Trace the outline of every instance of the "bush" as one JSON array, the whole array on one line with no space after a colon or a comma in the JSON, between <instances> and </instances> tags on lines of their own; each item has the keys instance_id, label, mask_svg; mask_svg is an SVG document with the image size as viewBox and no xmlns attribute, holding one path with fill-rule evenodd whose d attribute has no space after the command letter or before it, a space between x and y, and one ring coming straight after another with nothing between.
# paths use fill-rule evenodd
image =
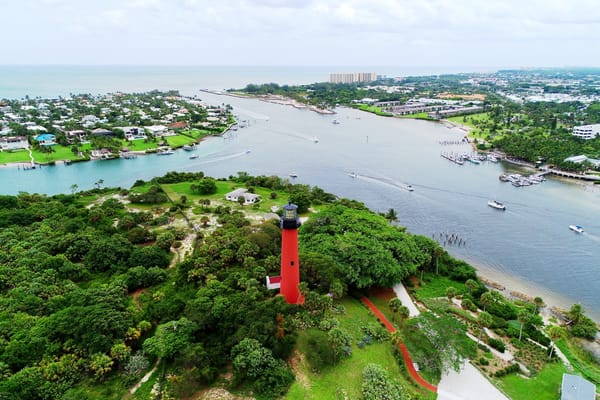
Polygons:
<instances>
[{"instance_id":1,"label":"bush","mask_svg":"<svg viewBox=\"0 0 600 400\"><path fill-rule=\"evenodd\" d=\"M494 375L496 377L502 377L512 373L518 372L520 369L519 365L515 363L508 366L502 369L497 371Z\"/></svg>"},{"instance_id":2,"label":"bush","mask_svg":"<svg viewBox=\"0 0 600 400\"><path fill-rule=\"evenodd\" d=\"M479 364L483 366L485 366L489 365L489 361L484 357L480 357L480 359L478 361Z\"/></svg>"},{"instance_id":3,"label":"bush","mask_svg":"<svg viewBox=\"0 0 600 400\"><path fill-rule=\"evenodd\" d=\"M382 342L388 340L390 336L389 332L380 324L376 322L372 322L367 325L363 325L360 330L366 335L363 339L364 343L371 344L365 339L369 336L369 341L374 340L378 342Z\"/></svg>"},{"instance_id":4,"label":"bush","mask_svg":"<svg viewBox=\"0 0 600 400\"><path fill-rule=\"evenodd\" d=\"M488 343L491 347L497 350L502 353L504 353L505 349L505 345L503 341L493 338L489 338Z\"/></svg>"},{"instance_id":5,"label":"bush","mask_svg":"<svg viewBox=\"0 0 600 400\"><path fill-rule=\"evenodd\" d=\"M333 352L331 348L328 344L328 338L326 333L321 331L311 329L306 331L308 338L307 342L308 346L306 357L311 369L315 372L320 372L325 367L333 364L334 357L333 356Z\"/></svg>"}]
</instances>

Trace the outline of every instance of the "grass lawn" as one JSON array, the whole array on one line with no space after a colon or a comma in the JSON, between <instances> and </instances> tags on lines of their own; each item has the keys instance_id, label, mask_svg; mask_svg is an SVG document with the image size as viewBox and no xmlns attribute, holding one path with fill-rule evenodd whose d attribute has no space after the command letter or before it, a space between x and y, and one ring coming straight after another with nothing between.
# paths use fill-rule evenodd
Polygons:
<instances>
[{"instance_id":1,"label":"grass lawn","mask_svg":"<svg viewBox=\"0 0 600 400\"><path fill-rule=\"evenodd\" d=\"M369 106L365 104L361 104L358 108L363 111L365 111L373 113L377 115L384 116L392 116L393 114L387 112L381 111L383 110L379 107L373 106Z\"/></svg>"},{"instance_id":2,"label":"grass lawn","mask_svg":"<svg viewBox=\"0 0 600 400\"><path fill-rule=\"evenodd\" d=\"M476 128L476 125L489 120L489 113L485 112L484 113L480 113L468 115L463 115L446 118L450 121L457 124L462 125L468 126L472 128Z\"/></svg>"},{"instance_id":3,"label":"grass lawn","mask_svg":"<svg viewBox=\"0 0 600 400\"><path fill-rule=\"evenodd\" d=\"M126 148L130 151L144 151L148 149L153 149L158 147L157 142L150 141L146 142L142 139L135 140L129 141L123 139L122 142L122 148Z\"/></svg>"},{"instance_id":4,"label":"grass lawn","mask_svg":"<svg viewBox=\"0 0 600 400\"><path fill-rule=\"evenodd\" d=\"M352 356L341 361L336 365L327 368L319 374L311 372L307 363L305 362L298 366L300 373L295 373L298 377L285 397L289 400L313 399L318 400L337 400L342 392L348 399L358 399L362 398L361 388L363 368L370 363L380 364L388 373L391 378L395 378L406 386L412 388L412 384L407 380L393 355L393 348L391 342L375 343L366 346L362 349L358 348L355 341L352 346ZM346 298L341 301L346 310L345 314L336 316L340 322L340 326L349 331L354 338L359 340L363 335L360 327L378 320L356 299L352 298ZM298 343L298 349L303 353L307 347L305 334L300 332ZM435 399L434 395L424 393L424 399Z\"/></svg>"},{"instance_id":5,"label":"grass lawn","mask_svg":"<svg viewBox=\"0 0 600 400\"><path fill-rule=\"evenodd\" d=\"M557 347L563 352L573 366L575 370L581 374L585 378L589 380L596 385L600 385L600 367L591 360L592 355L588 355L587 360L586 359L585 354L572 343L564 339L556 341Z\"/></svg>"},{"instance_id":6,"label":"grass lawn","mask_svg":"<svg viewBox=\"0 0 600 400\"><path fill-rule=\"evenodd\" d=\"M196 140L188 136L180 135L175 135L177 136L172 136L164 137L164 139L168 144L169 146L174 147L182 147L183 145L195 143L197 141Z\"/></svg>"},{"instance_id":7,"label":"grass lawn","mask_svg":"<svg viewBox=\"0 0 600 400\"><path fill-rule=\"evenodd\" d=\"M182 131L181 133L186 136L189 136L197 140L197 139L208 136L212 135L214 132L207 130L195 128L191 129Z\"/></svg>"},{"instance_id":8,"label":"grass lawn","mask_svg":"<svg viewBox=\"0 0 600 400\"><path fill-rule=\"evenodd\" d=\"M432 273L426 273L424 277L424 282L422 282L419 288L415 289L416 294L419 299L423 299L441 297L446 297L446 289L451 286L455 288L457 295L467 292L465 285L462 283L452 280L446 276L436 275Z\"/></svg>"},{"instance_id":9,"label":"grass lawn","mask_svg":"<svg viewBox=\"0 0 600 400\"><path fill-rule=\"evenodd\" d=\"M532 399L541 400L557 400L560 396L560 389L563 373L568 372L565 366L561 363L548 364L535 376L527 379L515 374L511 374L502 378L493 378L494 383L504 391L513 400L528 400Z\"/></svg>"},{"instance_id":10,"label":"grass lawn","mask_svg":"<svg viewBox=\"0 0 600 400\"><path fill-rule=\"evenodd\" d=\"M76 160L81 159L71 151L71 147L66 147L59 144L52 146L53 152L49 153L45 153L38 150L33 149L33 154L34 158L37 163L48 163L53 161L66 160Z\"/></svg>"},{"instance_id":11,"label":"grass lawn","mask_svg":"<svg viewBox=\"0 0 600 400\"><path fill-rule=\"evenodd\" d=\"M19 163L21 162L26 163L30 162L29 152L23 148L18 150L10 151L4 151L0 152L0 164L15 163Z\"/></svg>"}]
</instances>

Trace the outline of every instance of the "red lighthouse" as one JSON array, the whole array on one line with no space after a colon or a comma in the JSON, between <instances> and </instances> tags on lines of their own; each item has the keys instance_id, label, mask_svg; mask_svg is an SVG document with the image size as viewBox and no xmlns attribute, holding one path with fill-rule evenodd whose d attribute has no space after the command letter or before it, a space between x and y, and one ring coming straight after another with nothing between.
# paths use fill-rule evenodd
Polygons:
<instances>
[{"instance_id":1,"label":"red lighthouse","mask_svg":"<svg viewBox=\"0 0 600 400\"><path fill-rule=\"evenodd\" d=\"M289 304L301 304L304 300L299 291L298 285L300 280L298 248L298 228L301 224L298 219L297 206L290 203L287 205L283 206L283 212L281 220L282 236L281 265L281 275L280 292Z\"/></svg>"}]
</instances>

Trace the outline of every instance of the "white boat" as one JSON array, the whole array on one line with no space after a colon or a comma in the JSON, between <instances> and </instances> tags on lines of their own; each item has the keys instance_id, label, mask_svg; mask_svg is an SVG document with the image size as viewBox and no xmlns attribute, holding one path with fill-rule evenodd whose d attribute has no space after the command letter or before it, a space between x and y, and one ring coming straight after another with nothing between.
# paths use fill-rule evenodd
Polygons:
<instances>
[{"instance_id":1,"label":"white boat","mask_svg":"<svg viewBox=\"0 0 600 400\"><path fill-rule=\"evenodd\" d=\"M319 139L315 136L313 139L314 142L317 143L319 142Z\"/></svg>"},{"instance_id":2,"label":"white boat","mask_svg":"<svg viewBox=\"0 0 600 400\"><path fill-rule=\"evenodd\" d=\"M335 119L331 122L334 124L340 124L340 122L336 119Z\"/></svg>"},{"instance_id":3,"label":"white boat","mask_svg":"<svg viewBox=\"0 0 600 400\"><path fill-rule=\"evenodd\" d=\"M583 227L579 225L569 225L569 229L577 233L583 233L584 231Z\"/></svg>"},{"instance_id":4,"label":"white boat","mask_svg":"<svg viewBox=\"0 0 600 400\"><path fill-rule=\"evenodd\" d=\"M195 149L195 145L187 145L187 144L183 146L183 149L186 151L191 151Z\"/></svg>"},{"instance_id":5,"label":"white boat","mask_svg":"<svg viewBox=\"0 0 600 400\"><path fill-rule=\"evenodd\" d=\"M353 172L352 172L348 174L351 178L356 178L357 176L357 174Z\"/></svg>"},{"instance_id":6,"label":"white boat","mask_svg":"<svg viewBox=\"0 0 600 400\"><path fill-rule=\"evenodd\" d=\"M407 190L411 192L414 191L414 187L413 189L412 185L408 184L406 187Z\"/></svg>"},{"instance_id":7,"label":"white boat","mask_svg":"<svg viewBox=\"0 0 600 400\"><path fill-rule=\"evenodd\" d=\"M506 206L502 203L495 200L492 200L487 203L490 207L501 210L505 210L506 208Z\"/></svg>"},{"instance_id":8,"label":"white boat","mask_svg":"<svg viewBox=\"0 0 600 400\"><path fill-rule=\"evenodd\" d=\"M290 174L289 172L289 176L292 178L297 178L298 176L295 172L291 172Z\"/></svg>"},{"instance_id":9,"label":"white boat","mask_svg":"<svg viewBox=\"0 0 600 400\"><path fill-rule=\"evenodd\" d=\"M161 150L156 153L159 155L170 155L174 154L174 151L169 149L170 150Z\"/></svg>"},{"instance_id":10,"label":"white boat","mask_svg":"<svg viewBox=\"0 0 600 400\"><path fill-rule=\"evenodd\" d=\"M198 154L194 154L190 156L189 155L189 159L195 159L199 157L199 156Z\"/></svg>"}]
</instances>

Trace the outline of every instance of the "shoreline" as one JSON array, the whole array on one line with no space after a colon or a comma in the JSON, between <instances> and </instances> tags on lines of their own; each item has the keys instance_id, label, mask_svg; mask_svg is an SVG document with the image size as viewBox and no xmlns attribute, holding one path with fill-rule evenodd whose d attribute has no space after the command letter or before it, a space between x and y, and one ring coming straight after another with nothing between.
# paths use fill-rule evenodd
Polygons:
<instances>
[{"instance_id":1,"label":"shoreline","mask_svg":"<svg viewBox=\"0 0 600 400\"><path fill-rule=\"evenodd\" d=\"M461 259L465 261L475 268L478 278L490 289L497 290L505 297L511 300L517 300L531 301L537 296L542 298L545 305L542 309L542 312L546 318L554 316L560 319L559 312L567 311L575 304L580 304L577 300L558 293L537 283L532 282L521 277L508 274L491 266L473 260L468 258L462 257ZM598 324L600 324L600 312L584 306L584 310L586 315L594 320Z\"/></svg>"}]
</instances>

